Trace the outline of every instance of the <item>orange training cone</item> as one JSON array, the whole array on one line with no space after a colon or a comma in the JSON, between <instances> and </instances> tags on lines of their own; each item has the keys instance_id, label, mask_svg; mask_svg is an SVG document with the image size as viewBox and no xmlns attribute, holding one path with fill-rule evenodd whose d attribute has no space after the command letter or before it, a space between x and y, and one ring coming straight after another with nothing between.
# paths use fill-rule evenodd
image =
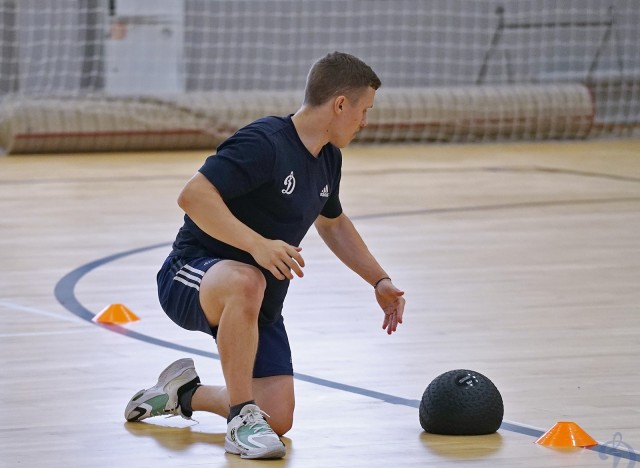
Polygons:
<instances>
[{"instance_id":1,"label":"orange training cone","mask_svg":"<svg viewBox=\"0 0 640 468\"><path fill-rule=\"evenodd\" d=\"M140 320L132 311L122 304L111 304L104 309L92 319L95 322L109 324L124 324Z\"/></svg>"},{"instance_id":2,"label":"orange training cone","mask_svg":"<svg viewBox=\"0 0 640 468\"><path fill-rule=\"evenodd\" d=\"M548 431L535 441L536 443L542 445L552 447L587 447L597 445L597 441L588 434L574 422L558 422Z\"/></svg>"}]
</instances>

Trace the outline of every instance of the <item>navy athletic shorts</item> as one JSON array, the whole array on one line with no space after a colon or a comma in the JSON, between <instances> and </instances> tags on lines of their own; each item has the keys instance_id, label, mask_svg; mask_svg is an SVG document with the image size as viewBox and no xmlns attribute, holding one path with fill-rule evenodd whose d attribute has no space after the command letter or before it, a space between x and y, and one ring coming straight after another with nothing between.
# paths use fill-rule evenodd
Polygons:
<instances>
[{"instance_id":1,"label":"navy athletic shorts","mask_svg":"<svg viewBox=\"0 0 640 468\"><path fill-rule=\"evenodd\" d=\"M183 328L190 330L204 332L216 338L217 327L211 327L207 321L199 300L199 288L201 280L207 270L222 259L209 257L194 258L184 259L180 257L170 256L165 261L157 275L158 293L161 306L170 319ZM259 340L253 377L258 378L279 375L293 375L293 371L290 347L282 315L275 323L259 327Z\"/></svg>"}]
</instances>

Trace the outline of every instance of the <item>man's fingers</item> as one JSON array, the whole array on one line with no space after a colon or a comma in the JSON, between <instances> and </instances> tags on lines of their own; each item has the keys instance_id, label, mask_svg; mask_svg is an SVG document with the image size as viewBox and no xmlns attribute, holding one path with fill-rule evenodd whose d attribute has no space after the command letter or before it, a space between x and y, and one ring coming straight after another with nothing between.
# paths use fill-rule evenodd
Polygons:
<instances>
[{"instance_id":1,"label":"man's fingers","mask_svg":"<svg viewBox=\"0 0 640 468\"><path fill-rule=\"evenodd\" d=\"M391 314L387 316L388 322L387 330L387 334L390 335L395 331L395 324L394 326L395 321L394 316L396 314Z\"/></svg>"},{"instance_id":2,"label":"man's fingers","mask_svg":"<svg viewBox=\"0 0 640 468\"><path fill-rule=\"evenodd\" d=\"M293 279L293 275L291 272L292 269L298 277L303 277L304 275L300 266L296 260L290 257L288 257L281 261L281 263L284 267L285 271L281 269L282 273L290 279Z\"/></svg>"},{"instance_id":3,"label":"man's fingers","mask_svg":"<svg viewBox=\"0 0 640 468\"><path fill-rule=\"evenodd\" d=\"M385 315L382 328L386 330L389 335L398 330L397 329L398 325L402 323L405 302L405 298L399 297L390 304L384 307Z\"/></svg>"},{"instance_id":4,"label":"man's fingers","mask_svg":"<svg viewBox=\"0 0 640 468\"><path fill-rule=\"evenodd\" d=\"M398 302L399 302L396 310L398 323L402 323L404 308L406 301L405 299L401 297Z\"/></svg>"},{"instance_id":5,"label":"man's fingers","mask_svg":"<svg viewBox=\"0 0 640 468\"><path fill-rule=\"evenodd\" d=\"M303 249L300 247L294 247L294 252L289 256L293 259L301 266L299 267L304 267L305 263L303 258L301 254L299 252Z\"/></svg>"},{"instance_id":6,"label":"man's fingers","mask_svg":"<svg viewBox=\"0 0 640 468\"><path fill-rule=\"evenodd\" d=\"M389 315L385 315L383 322L382 329L387 329L387 327L389 323Z\"/></svg>"},{"instance_id":7,"label":"man's fingers","mask_svg":"<svg viewBox=\"0 0 640 468\"><path fill-rule=\"evenodd\" d=\"M305 266L303 261L301 265L293 259L290 259L289 267L290 265L290 267L295 273L298 277L303 277L304 275L303 270L302 272L301 266Z\"/></svg>"},{"instance_id":8,"label":"man's fingers","mask_svg":"<svg viewBox=\"0 0 640 468\"><path fill-rule=\"evenodd\" d=\"M286 278L285 277L282 273L276 266L272 266L269 270L276 279L280 280L284 280Z\"/></svg>"},{"instance_id":9,"label":"man's fingers","mask_svg":"<svg viewBox=\"0 0 640 468\"><path fill-rule=\"evenodd\" d=\"M294 278L292 271L299 277L303 277L304 275L301 266L304 266L304 261L300 255L296 253L297 259L290 256L285 251L284 258L278 258L274 260L274 266L279 275L273 272L273 269L270 270L278 280L282 280L287 277L290 281Z\"/></svg>"},{"instance_id":10,"label":"man's fingers","mask_svg":"<svg viewBox=\"0 0 640 468\"><path fill-rule=\"evenodd\" d=\"M302 249L299 247L290 247L286 248L285 257L283 260L286 264L289 270L293 270L298 277L303 277L302 267L306 266L304 260L300 253L299 253ZM290 280L294 276L288 276Z\"/></svg>"},{"instance_id":11,"label":"man's fingers","mask_svg":"<svg viewBox=\"0 0 640 468\"><path fill-rule=\"evenodd\" d=\"M394 314L392 314L391 321L389 328L388 334L392 334L391 333L396 331L397 327L397 316L394 312Z\"/></svg>"}]
</instances>

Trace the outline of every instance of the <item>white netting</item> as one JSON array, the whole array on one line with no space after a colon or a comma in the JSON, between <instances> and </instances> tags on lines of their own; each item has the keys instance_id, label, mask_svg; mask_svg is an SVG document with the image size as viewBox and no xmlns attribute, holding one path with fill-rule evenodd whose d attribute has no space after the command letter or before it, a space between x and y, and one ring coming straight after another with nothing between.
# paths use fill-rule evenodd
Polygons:
<instances>
[{"instance_id":1,"label":"white netting","mask_svg":"<svg viewBox=\"0 0 640 468\"><path fill-rule=\"evenodd\" d=\"M188 147L211 147L239 126L261 115L295 112L301 101L306 74L312 61L334 49L354 53L372 66L383 81L368 128L359 138L369 141L475 141L499 139L573 138L607 134L632 135L640 121L640 4L634 0L241 0L0 0L0 146L12 152Z\"/></svg>"}]
</instances>

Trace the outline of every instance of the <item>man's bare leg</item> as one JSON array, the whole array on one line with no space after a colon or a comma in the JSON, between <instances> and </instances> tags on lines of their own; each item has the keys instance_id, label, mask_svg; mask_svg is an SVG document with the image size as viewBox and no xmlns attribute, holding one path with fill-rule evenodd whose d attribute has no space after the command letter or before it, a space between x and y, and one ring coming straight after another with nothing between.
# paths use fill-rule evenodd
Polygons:
<instances>
[{"instance_id":1,"label":"man's bare leg","mask_svg":"<svg viewBox=\"0 0 640 468\"><path fill-rule=\"evenodd\" d=\"M200 302L210 326L218 326L217 341L230 406L254 399L252 384L252 375L258 343L258 316L266 285L266 281L260 270L252 266L233 261L225 260L211 267L203 277L200 287Z\"/></svg>"},{"instance_id":2,"label":"man's bare leg","mask_svg":"<svg viewBox=\"0 0 640 468\"><path fill-rule=\"evenodd\" d=\"M258 318L266 286L266 279L260 270L253 266L230 260L223 260L210 268L204 275L200 285L200 303L209 324L218 327L216 338L225 381L228 401L231 406L228 418L225 446L227 452L240 455L244 458L282 458L287 450L273 429L264 418L265 410L256 405L254 392L253 373L259 338ZM224 401L223 389L213 387L213 393L216 400L213 404L216 410L221 412L221 405ZM206 397L206 389L199 388L194 392L191 404L193 410L202 397ZM290 428L282 425L279 430Z\"/></svg>"}]
</instances>

